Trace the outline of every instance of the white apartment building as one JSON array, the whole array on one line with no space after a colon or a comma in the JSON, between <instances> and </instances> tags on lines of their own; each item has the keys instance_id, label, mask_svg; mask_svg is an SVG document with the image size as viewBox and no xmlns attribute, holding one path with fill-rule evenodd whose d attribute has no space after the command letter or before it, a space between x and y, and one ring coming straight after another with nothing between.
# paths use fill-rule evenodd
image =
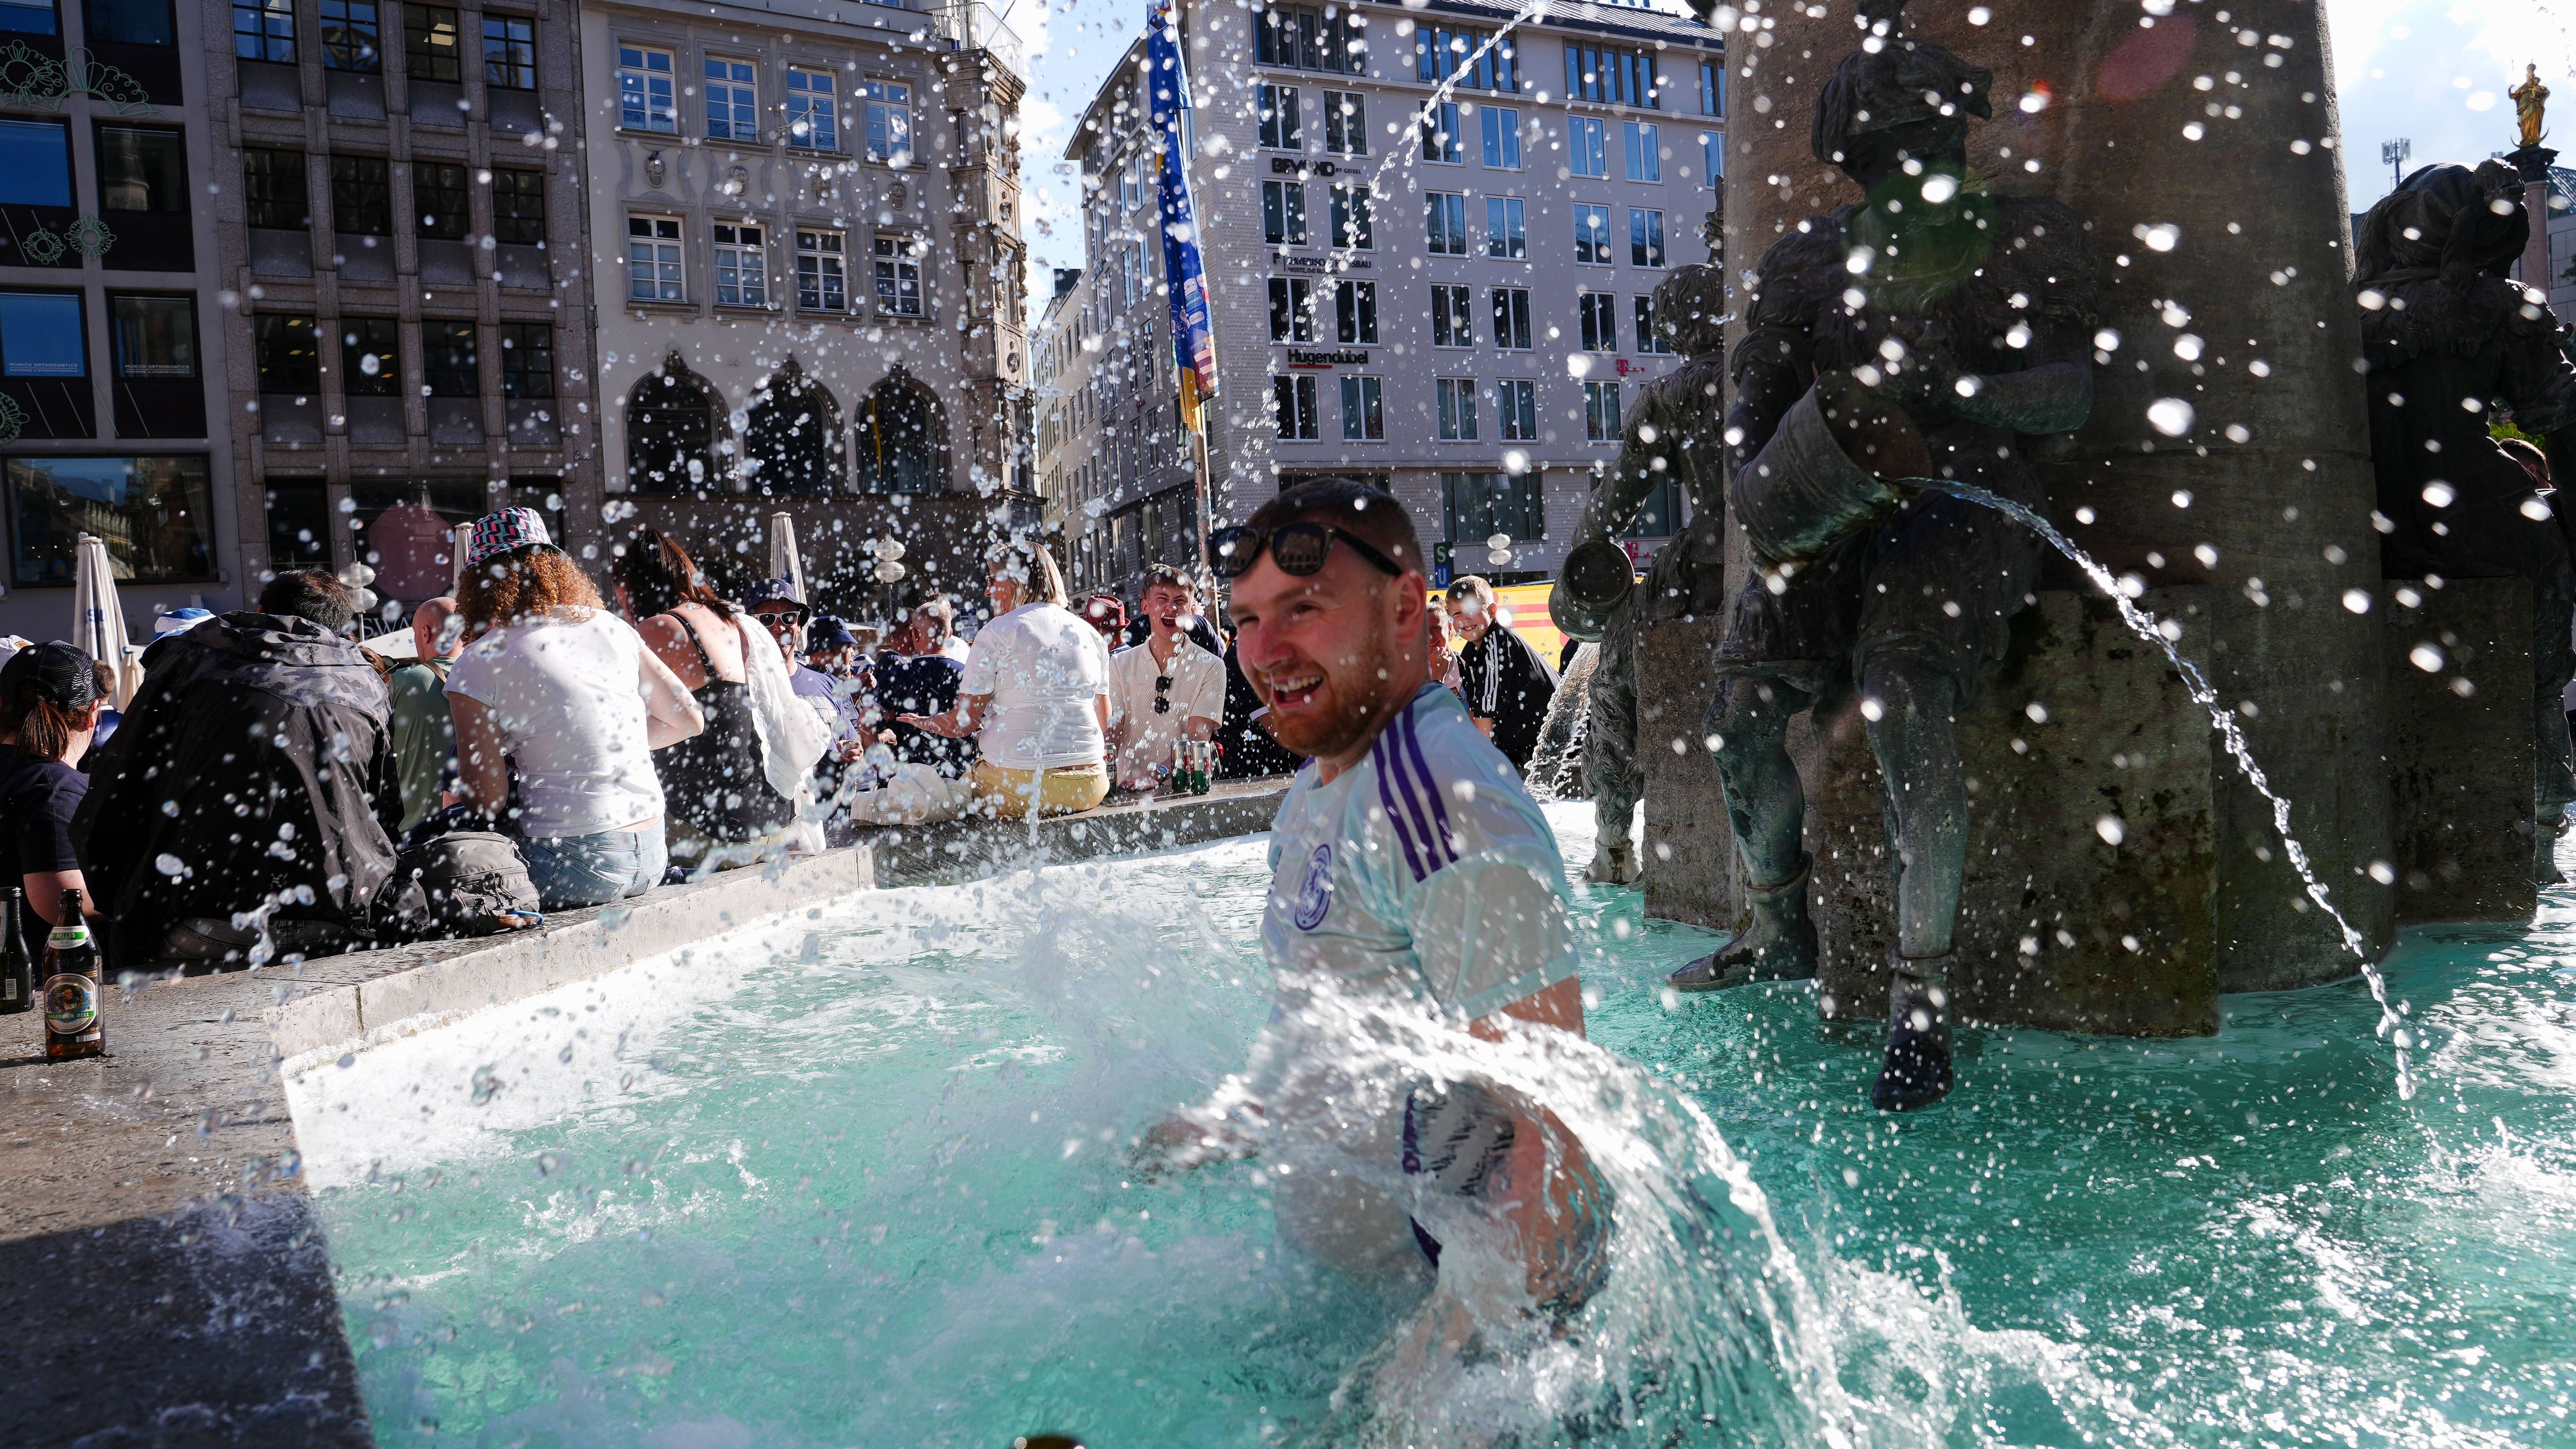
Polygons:
<instances>
[{"instance_id":1,"label":"white apartment building","mask_svg":"<svg viewBox=\"0 0 2576 1449\"><path fill-rule=\"evenodd\" d=\"M974 596L982 546L1000 529L1038 524L1029 475L1017 130L1023 68L1016 38L980 3L921 9L877 3L588 0L581 15L603 464L611 512L669 529L727 584L765 571L768 514L793 516L819 606L874 619L928 587ZM907 543L907 580L898 591L869 583L867 546L889 535Z\"/></svg>"},{"instance_id":2,"label":"white apartment building","mask_svg":"<svg viewBox=\"0 0 2576 1449\"><path fill-rule=\"evenodd\" d=\"M1722 177L1726 82L1720 34L1686 13L1562 0L1506 31L1514 6L1436 0L1418 11L1394 4L1182 8L1193 104L1192 170L1221 376L1209 447L1215 514L1238 517L1296 477L1351 472L1383 480L1412 510L1438 561L1505 579L1544 577L1560 559L1596 475L1614 459L1624 407L1672 359L1651 318L1651 291L1673 266L1706 258L1701 227ZM1041 487L1063 518L1077 581L1131 592L1142 565L1192 554L1191 464L1177 420L1148 127L1139 88L1140 41L1091 103L1066 154L1083 171L1087 203L1084 276L1040 339ZM1513 541L1508 565L1488 564L1485 540L1500 533ZM1643 526L1648 539L1670 534L1673 507L1662 504Z\"/></svg>"}]
</instances>

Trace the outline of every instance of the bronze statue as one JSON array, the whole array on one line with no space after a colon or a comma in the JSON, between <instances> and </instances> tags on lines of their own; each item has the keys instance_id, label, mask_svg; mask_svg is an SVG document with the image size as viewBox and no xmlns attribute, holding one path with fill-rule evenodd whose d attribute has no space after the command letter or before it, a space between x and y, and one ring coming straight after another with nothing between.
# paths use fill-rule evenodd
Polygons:
<instances>
[{"instance_id":1,"label":"bronze statue","mask_svg":"<svg viewBox=\"0 0 2576 1449\"><path fill-rule=\"evenodd\" d=\"M2089 414L2098 282L2082 218L2054 200L1993 195L1965 160L1968 117L1988 117L1990 73L1901 30L1896 4L1878 4L1875 32L1841 64L1820 95L1810 134L1815 155L1853 178L1866 200L1802 222L1765 253L1732 369L1730 513L1745 527L1757 569L1734 603L1708 723L1751 898L1751 924L1719 950L1672 973L1670 985L1691 992L1815 974L1818 942L1806 908L1810 862L1801 849L1803 788L1784 744L1793 714L1846 708L1855 691L1887 783L1898 905L1888 1039L1871 1100L1884 1110L1905 1110L1937 1100L1951 1088L1947 979L1965 859L1968 802L1952 724L2037 582L2039 541L2016 522L1979 504L1902 481L1952 478L2044 511L2044 488L2020 456L2022 437L2071 431Z\"/></svg>"},{"instance_id":2,"label":"bronze statue","mask_svg":"<svg viewBox=\"0 0 2576 1449\"><path fill-rule=\"evenodd\" d=\"M2550 92L2538 79L2535 64L2527 63L2525 82L2506 93L2515 103L2521 147L2537 147L2545 140L2544 107Z\"/></svg>"},{"instance_id":3,"label":"bronze statue","mask_svg":"<svg viewBox=\"0 0 2576 1449\"><path fill-rule=\"evenodd\" d=\"M1628 885L1642 874L1632 826L1643 783L1636 756L1635 642L1644 623L1692 614L1715 615L1723 606L1724 537L1722 404L1724 373L1725 284L1721 259L1677 268L1653 293L1655 325L1686 360L1645 387L1626 416L1618 461L1589 499L1564 571L1551 593L1550 616L1568 635L1600 644L1588 691L1584 761L1595 804L1597 843L1587 879ZM1676 502L1687 502L1690 520L1649 563L1643 587L1632 587L1632 564L1613 539L1636 521L1660 480L1672 483Z\"/></svg>"},{"instance_id":4,"label":"bronze statue","mask_svg":"<svg viewBox=\"0 0 2576 1449\"><path fill-rule=\"evenodd\" d=\"M2576 791L2563 693L2576 667L2570 636L2576 596L2568 533L2576 506L2552 507L2537 497L2536 480L2489 435L2492 404L2506 404L2518 429L2543 441L2552 476L2576 477L2576 373L2562 349L2563 330L2540 294L2508 278L2529 237L2523 185L2509 164L2489 160L2474 170L2453 164L2422 167L2369 211L2356 231L2356 288L2368 374L2372 448L2380 513L2390 529L2382 542L2382 573L2389 578L2523 577L2533 586L2534 715L2539 765L2534 807L2536 881L2561 880L2552 857Z\"/></svg>"}]
</instances>

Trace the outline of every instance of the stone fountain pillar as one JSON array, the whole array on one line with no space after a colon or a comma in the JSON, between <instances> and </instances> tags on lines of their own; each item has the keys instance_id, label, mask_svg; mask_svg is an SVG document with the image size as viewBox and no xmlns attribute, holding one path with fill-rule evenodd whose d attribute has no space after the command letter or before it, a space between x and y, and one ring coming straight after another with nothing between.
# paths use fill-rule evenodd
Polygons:
<instances>
[{"instance_id":1,"label":"stone fountain pillar","mask_svg":"<svg viewBox=\"0 0 2576 1449\"><path fill-rule=\"evenodd\" d=\"M2060 0L1990 0L1984 5L1915 5L1908 28L1995 72L1993 120L1971 129L1970 162L1998 192L2054 196L2090 220L2102 271L2104 324L2090 424L2038 459L2061 527L2116 571L2135 575L2239 719L2336 901L2375 948L2392 934L2393 894L2367 873L2391 853L2387 696L2374 498L2349 270L2349 217L2321 6L2309 0L2070 5ZM1976 819L1954 977L1968 1017L2153 1035L2214 1031L2217 992L2303 986L2355 970L2331 922L2304 901L2263 801L2239 776L2158 655L2125 635L2081 576L2057 567L1959 729ZM1728 253L1738 286L1786 228L1857 198L1856 188L1808 150L1818 89L1860 38L1851 0L1831 0L1817 16L1801 5L1764 6L1730 42ZM1857 718L1814 720L1807 774L1827 1015L1872 1020L1884 1012L1883 949L1894 918L1876 771ZM1737 900L1730 849L1654 850L1722 829L1717 781L1687 710L1667 706L1659 720L1686 749L1640 727L1649 776L1649 910L1723 925ZM1721 621L1695 621L1640 649L1640 674L1702 658ZM1640 700L1706 699L1707 687L1678 674L1640 682Z\"/></svg>"}]
</instances>

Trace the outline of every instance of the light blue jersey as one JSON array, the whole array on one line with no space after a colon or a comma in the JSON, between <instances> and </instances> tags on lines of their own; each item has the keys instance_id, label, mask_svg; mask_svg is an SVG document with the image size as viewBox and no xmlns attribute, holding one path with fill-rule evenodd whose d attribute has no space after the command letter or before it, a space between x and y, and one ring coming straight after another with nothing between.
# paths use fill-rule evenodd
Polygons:
<instances>
[{"instance_id":1,"label":"light blue jersey","mask_svg":"<svg viewBox=\"0 0 2576 1449\"><path fill-rule=\"evenodd\" d=\"M1269 854L1274 876L1260 934L1265 955L1285 988L1321 973L1336 978L1345 990L1380 990L1426 1000L1459 1017L1478 1018L1576 974L1561 854L1545 819L1505 757L1479 733L1452 691L1431 683L1383 729L1365 761L1323 784L1312 761L1299 771L1274 823Z\"/></svg>"}]
</instances>

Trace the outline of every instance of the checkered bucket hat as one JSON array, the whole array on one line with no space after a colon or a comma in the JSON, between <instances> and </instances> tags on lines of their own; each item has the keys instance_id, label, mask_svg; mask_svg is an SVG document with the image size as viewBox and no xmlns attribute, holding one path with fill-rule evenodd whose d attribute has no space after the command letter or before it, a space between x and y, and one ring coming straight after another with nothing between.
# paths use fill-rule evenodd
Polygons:
<instances>
[{"instance_id":1,"label":"checkered bucket hat","mask_svg":"<svg viewBox=\"0 0 2576 1449\"><path fill-rule=\"evenodd\" d=\"M552 541L541 517L535 510L524 508L505 508L484 516L472 526L464 564L470 568L495 555L534 545L551 545Z\"/></svg>"}]
</instances>

